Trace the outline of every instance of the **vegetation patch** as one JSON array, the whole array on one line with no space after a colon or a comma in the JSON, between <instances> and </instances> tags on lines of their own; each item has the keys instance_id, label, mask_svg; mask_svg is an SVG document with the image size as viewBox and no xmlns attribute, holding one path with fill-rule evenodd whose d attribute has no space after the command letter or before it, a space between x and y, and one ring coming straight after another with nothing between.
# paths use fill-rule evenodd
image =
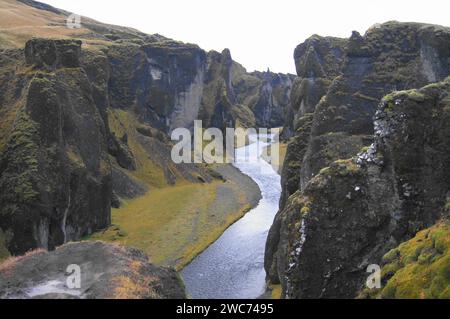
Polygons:
<instances>
[{"instance_id":1,"label":"vegetation patch","mask_svg":"<svg viewBox=\"0 0 450 319\"><path fill-rule=\"evenodd\" d=\"M417 233L415 237L389 252L383 257L382 278L383 288L374 290L364 290L360 297L379 298L425 299L432 298L439 298L446 299L450 298L450 220L444 220L430 228Z\"/></svg>"},{"instance_id":2,"label":"vegetation patch","mask_svg":"<svg viewBox=\"0 0 450 319\"><path fill-rule=\"evenodd\" d=\"M280 285L273 285L272 283L269 287L269 288L271 292L271 299L281 299L282 290L282 286Z\"/></svg>"},{"instance_id":3,"label":"vegetation patch","mask_svg":"<svg viewBox=\"0 0 450 319\"><path fill-rule=\"evenodd\" d=\"M114 299L157 299L162 297L152 288L153 284L158 281L157 277L148 275L144 276L141 273L141 268L143 267L143 263L139 261L131 261L129 265L130 271L125 275L118 276L113 280L115 285L114 294Z\"/></svg>"},{"instance_id":4,"label":"vegetation patch","mask_svg":"<svg viewBox=\"0 0 450 319\"><path fill-rule=\"evenodd\" d=\"M111 130L116 136L121 137L127 134L128 138L128 145L135 158L137 167L135 171L126 171L132 176L144 182L149 186L162 187L167 186L167 184L163 168L159 165L152 161L149 155L142 145L136 140L136 134L140 134L135 129L143 125L131 114L123 110L110 110L108 115L109 125Z\"/></svg>"},{"instance_id":5,"label":"vegetation patch","mask_svg":"<svg viewBox=\"0 0 450 319\"><path fill-rule=\"evenodd\" d=\"M23 108L18 113L8 141L7 148L4 154L8 159L8 167L2 173L2 177L0 180L0 188L10 190L5 196L11 199L11 202L22 203L32 202L37 198L39 194L36 190L35 184L38 171L38 161L37 157L39 151L37 143L35 139L38 135L38 125L30 117Z\"/></svg>"},{"instance_id":6,"label":"vegetation patch","mask_svg":"<svg viewBox=\"0 0 450 319\"><path fill-rule=\"evenodd\" d=\"M116 242L128 246L139 248L148 254L151 262L158 265L173 266L180 269L206 248L220 236L226 228L248 211L250 208L243 199L238 197L239 190L237 185L218 181L207 184L184 184L152 190L144 196L131 200L126 200L120 208L112 210L112 226L108 229L90 236L88 240L101 240L109 242ZM218 204L217 197L218 187L224 187L224 185L235 188L235 196L234 200L240 202L240 209L233 211L229 211L228 207ZM227 198L228 202L234 198Z\"/></svg>"}]
</instances>

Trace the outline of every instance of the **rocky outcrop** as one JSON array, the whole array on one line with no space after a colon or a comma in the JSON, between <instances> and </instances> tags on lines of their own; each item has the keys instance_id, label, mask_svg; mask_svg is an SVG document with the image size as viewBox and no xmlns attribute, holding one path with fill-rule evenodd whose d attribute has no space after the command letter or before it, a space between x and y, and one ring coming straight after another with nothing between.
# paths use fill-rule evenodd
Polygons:
<instances>
[{"instance_id":1,"label":"rocky outcrop","mask_svg":"<svg viewBox=\"0 0 450 319\"><path fill-rule=\"evenodd\" d=\"M283 191L280 202L280 208L284 207L288 197L297 191L300 184L300 178L303 159L307 153L310 139L314 116L315 107L328 91L333 79L339 75L342 67L344 56L344 52L347 41L342 39L326 37L313 36L304 43L299 45L296 49L294 54L297 70L299 77L294 80L290 98L290 109L286 118L282 137L294 136L288 145L287 153L281 174L281 182ZM309 153L315 154L315 150L309 150Z\"/></svg>"},{"instance_id":2,"label":"rocky outcrop","mask_svg":"<svg viewBox=\"0 0 450 319\"><path fill-rule=\"evenodd\" d=\"M115 61L103 52L81 51L81 41L33 39L28 42L24 51L11 50L5 53L1 71L3 113L0 166L0 228L2 232L2 244L13 254L22 254L31 249L38 248L52 249L68 241L77 240L95 231L109 226L111 201L115 207L119 205L117 196L125 198L145 193L148 187L130 175L131 171L143 170L143 161L154 161L164 168L164 179L173 184L177 178L186 178L198 183L199 174L205 182L213 180L207 172L184 164L177 169L166 166L170 150L169 138L163 133L158 133L153 137L145 137L131 127L121 131L110 127L112 109L117 108L122 97L116 97L114 77L118 77L114 67ZM142 117L142 123L156 124L139 109L129 109L129 117ZM142 126L136 122L135 128ZM159 99L153 98L156 104ZM124 187L131 191L123 191Z\"/></svg>"},{"instance_id":3,"label":"rocky outcrop","mask_svg":"<svg viewBox=\"0 0 450 319\"><path fill-rule=\"evenodd\" d=\"M81 68L66 68L64 62L52 62L53 51L46 48L72 48L77 45L79 50L79 42L67 43L32 40L28 47L34 49L25 51L27 62L33 61L37 63L32 66L38 69L31 74L19 75L21 83L16 89L21 89L19 96L11 96L11 112L15 112L15 120L11 125L0 161L0 200L1 204L0 217L0 227L7 235L8 241L7 248L14 253L24 253L31 248L40 247L51 249L69 240L78 239L96 229L106 227L110 221L110 199L111 187L110 164L106 152L106 130L99 112L92 98L92 91L85 73ZM46 69L50 64L57 68L50 72ZM79 56L70 54L73 63ZM43 66L40 61L47 61ZM58 50L56 56L60 55Z\"/></svg>"},{"instance_id":4,"label":"rocky outcrop","mask_svg":"<svg viewBox=\"0 0 450 319\"><path fill-rule=\"evenodd\" d=\"M108 49L106 53L109 62L110 76L108 88L112 107L128 110L134 110L143 121L158 129L168 132L172 129L178 127L189 127L198 116L198 112L203 91L203 79L206 66L206 53L195 45L190 45L170 40L158 42L152 42L141 45L135 45L128 43L115 45Z\"/></svg>"},{"instance_id":5,"label":"rocky outcrop","mask_svg":"<svg viewBox=\"0 0 450 319\"><path fill-rule=\"evenodd\" d=\"M294 76L289 74L274 73L269 71L265 72L259 72L257 71L249 73L239 64L234 62L232 68L232 83L236 97L237 102L241 105L246 105L254 114L256 127L282 127L286 122L290 104L291 92Z\"/></svg>"},{"instance_id":6,"label":"rocky outcrop","mask_svg":"<svg viewBox=\"0 0 450 319\"><path fill-rule=\"evenodd\" d=\"M264 127L282 126L284 119L284 113L289 103L291 82L293 77L288 75L256 72L249 74L242 67L232 60L230 51L226 49L221 52L212 51L207 53L196 46L169 40L163 40L142 45L118 44L111 47L107 52L111 72L109 89L112 107L135 110L144 121L165 132L181 127L192 128L194 119L202 119L204 127L216 127L221 129L237 126L253 127L256 125ZM258 83L256 87L252 87L254 80Z\"/></svg>"},{"instance_id":7,"label":"rocky outcrop","mask_svg":"<svg viewBox=\"0 0 450 319\"><path fill-rule=\"evenodd\" d=\"M136 170L136 165L134 156L131 151L128 145L128 141L127 134L124 134L120 140L113 134L111 134L108 143L108 150L110 154L116 158L118 164L123 168L130 170Z\"/></svg>"},{"instance_id":8,"label":"rocky outcrop","mask_svg":"<svg viewBox=\"0 0 450 319\"><path fill-rule=\"evenodd\" d=\"M355 297L367 277L366 269L369 264L380 264L382 255L390 249L412 236L419 230L430 226L443 216L448 194L448 165L449 157L445 149L449 147L448 108L449 81L441 84L433 84L419 91L401 92L384 99L375 121L376 132L374 144L352 159L333 162L308 182L304 190L291 196L285 208L278 214L269 238L274 238L277 225L279 230L276 250L268 250L276 264L270 264L271 280L280 279L284 289L285 297L292 298L344 298ZM284 276L279 278L281 269Z\"/></svg>"},{"instance_id":9,"label":"rocky outcrop","mask_svg":"<svg viewBox=\"0 0 450 319\"><path fill-rule=\"evenodd\" d=\"M122 299L181 299L186 297L181 280L174 270L154 266L148 262L148 258L142 251L99 242L84 242L82 243L71 243L58 247L55 251L49 252L38 250L21 257L11 257L0 265L0 298L5 299L107 299L113 298ZM79 287L70 284L77 284L76 275L79 275Z\"/></svg>"},{"instance_id":10,"label":"rocky outcrop","mask_svg":"<svg viewBox=\"0 0 450 319\"><path fill-rule=\"evenodd\" d=\"M344 46L327 51L329 39L321 39L317 48L307 49L308 41L296 49L296 62L299 75L323 80L329 72L335 76L326 91L323 87L314 88L301 98L292 98L294 108L300 102L301 109L311 112L306 119L299 120L305 111L301 112L296 121L300 125L295 128L298 132L289 145L283 171L283 194L279 211L269 234L266 253L266 270L272 283L282 282L284 298L346 298L355 297L365 281L367 265L381 263L381 257L390 249L413 236L419 230L430 226L440 218L448 190L448 155L445 150L449 145L448 125L444 124L448 116L448 81L428 86L420 90L404 91L387 96L378 108L380 99L391 91L422 86L433 80L428 65L432 65L434 79L441 80L450 73L448 61L449 55L450 32L444 27L415 24L390 22L370 29L363 37L355 32ZM424 55L424 50L428 52L431 41L434 54ZM296 95L303 96L298 91L301 85L294 85ZM309 99L318 103L309 106L304 103Z\"/></svg>"},{"instance_id":11,"label":"rocky outcrop","mask_svg":"<svg viewBox=\"0 0 450 319\"><path fill-rule=\"evenodd\" d=\"M80 40L55 40L57 41L38 39L33 39L28 41L25 47L25 57L27 64L32 65L38 68L45 68L49 70L54 70L61 67L75 68L80 66L81 42Z\"/></svg>"}]
</instances>

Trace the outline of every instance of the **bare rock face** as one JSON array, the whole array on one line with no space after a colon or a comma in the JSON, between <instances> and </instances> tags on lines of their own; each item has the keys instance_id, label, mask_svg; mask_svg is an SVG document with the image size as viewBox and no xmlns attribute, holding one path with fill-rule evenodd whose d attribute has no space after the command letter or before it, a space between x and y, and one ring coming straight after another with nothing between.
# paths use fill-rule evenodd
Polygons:
<instances>
[{"instance_id":1,"label":"bare rock face","mask_svg":"<svg viewBox=\"0 0 450 319\"><path fill-rule=\"evenodd\" d=\"M262 127L282 127L289 115L289 110L291 89L293 84L294 76L290 74L275 73L268 70L264 72L255 71L248 74L245 68L238 63L234 61L231 71L232 84L235 94L237 102L241 105L245 105L254 113L255 123L253 126Z\"/></svg>"},{"instance_id":2,"label":"bare rock face","mask_svg":"<svg viewBox=\"0 0 450 319\"><path fill-rule=\"evenodd\" d=\"M420 90L404 91L387 95L380 104L382 97L392 91L420 87L434 81L442 80L449 75L450 33L447 28L427 25L390 22L368 30L364 36L354 33L345 46L338 46L344 55L336 54L337 48L326 51L330 42L314 37L296 50L296 59L299 76L306 77L295 81L291 101L297 116L292 125L297 132L289 144L282 176L283 190L280 210L270 231L266 251L266 269L271 282L282 282L284 298L351 298L357 295L366 277L366 265L381 263L381 257L390 249L415 235L417 231L431 226L441 217L448 190L448 124L448 81L427 86ZM308 49L308 42L316 46Z\"/></svg>"},{"instance_id":3,"label":"bare rock face","mask_svg":"<svg viewBox=\"0 0 450 319\"><path fill-rule=\"evenodd\" d=\"M339 75L344 59L344 52L347 41L339 38L313 36L304 43L299 45L296 49L294 55L299 75L293 82L290 100L291 111L285 122L284 131L290 131L287 136L294 135L288 146L285 162L281 175L281 182L283 190L280 202L280 208L284 207L288 197L297 191L301 182L300 178L303 159L306 156L307 152L315 154L314 151L309 150L309 144L314 118L315 107L326 94L332 83L333 78Z\"/></svg>"},{"instance_id":4,"label":"bare rock face","mask_svg":"<svg viewBox=\"0 0 450 319\"><path fill-rule=\"evenodd\" d=\"M148 262L148 257L139 250L98 242L83 242L79 243L70 243L60 247L51 252L35 251L21 257L12 257L0 265L0 298L68 299L108 299L112 298L127 299L181 299L186 297L182 282L174 270L154 266ZM74 276L79 275L80 287L74 286L77 282Z\"/></svg>"}]
</instances>

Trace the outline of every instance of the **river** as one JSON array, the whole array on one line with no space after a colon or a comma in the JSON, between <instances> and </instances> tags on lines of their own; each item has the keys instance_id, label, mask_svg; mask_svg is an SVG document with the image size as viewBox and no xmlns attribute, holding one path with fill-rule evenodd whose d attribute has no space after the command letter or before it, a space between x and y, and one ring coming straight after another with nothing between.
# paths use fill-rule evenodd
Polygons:
<instances>
[{"instance_id":1,"label":"river","mask_svg":"<svg viewBox=\"0 0 450 319\"><path fill-rule=\"evenodd\" d=\"M268 145L266 136L260 136L260 141L256 144L257 136L249 136L252 143L247 146L236 149L236 161L233 165L243 173L251 177L258 185L262 194L262 198L258 205L226 230L221 237L183 269L181 273L186 285L187 292L193 299L250 299L259 297L264 293L265 289L264 250L268 232L277 211L281 192L280 177L270 165L261 158L263 148Z\"/></svg>"}]
</instances>

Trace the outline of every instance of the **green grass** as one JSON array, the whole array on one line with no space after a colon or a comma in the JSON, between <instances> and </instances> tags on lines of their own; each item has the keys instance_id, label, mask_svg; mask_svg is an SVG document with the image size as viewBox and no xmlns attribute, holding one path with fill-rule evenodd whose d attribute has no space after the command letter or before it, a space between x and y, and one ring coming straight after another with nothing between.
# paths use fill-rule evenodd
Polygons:
<instances>
[{"instance_id":1,"label":"green grass","mask_svg":"<svg viewBox=\"0 0 450 319\"><path fill-rule=\"evenodd\" d=\"M128 145L135 158L137 166L137 170L128 172L132 176L144 182L149 186L162 187L166 186L167 184L162 167L151 160L149 155L143 147L136 139L136 128L141 125L133 115L123 110L110 110L108 116L109 124L111 131L115 133L117 137L121 137L126 133L128 136Z\"/></svg>"},{"instance_id":2,"label":"green grass","mask_svg":"<svg viewBox=\"0 0 450 319\"><path fill-rule=\"evenodd\" d=\"M270 285L269 288L271 291L271 299L281 299L282 289L281 285Z\"/></svg>"},{"instance_id":3,"label":"green grass","mask_svg":"<svg viewBox=\"0 0 450 319\"><path fill-rule=\"evenodd\" d=\"M362 295L377 298L423 299L434 298L450 299L450 221L445 220L428 229L421 231L412 239L403 243L398 247L387 253L383 258L384 265L382 269L382 277L386 282L385 286L380 289L373 291L365 290Z\"/></svg>"},{"instance_id":4,"label":"green grass","mask_svg":"<svg viewBox=\"0 0 450 319\"><path fill-rule=\"evenodd\" d=\"M188 263L220 236L226 228L239 218L249 209L242 200L241 210L224 214L215 214L218 208L213 206L216 195L216 188L223 182L215 182L208 184L186 184L152 190L144 196L125 202L121 208L112 210L112 226L108 229L90 236L89 240L100 240L117 243L138 248L146 252L149 256L151 262L160 265L173 266L179 269Z\"/></svg>"}]
</instances>

